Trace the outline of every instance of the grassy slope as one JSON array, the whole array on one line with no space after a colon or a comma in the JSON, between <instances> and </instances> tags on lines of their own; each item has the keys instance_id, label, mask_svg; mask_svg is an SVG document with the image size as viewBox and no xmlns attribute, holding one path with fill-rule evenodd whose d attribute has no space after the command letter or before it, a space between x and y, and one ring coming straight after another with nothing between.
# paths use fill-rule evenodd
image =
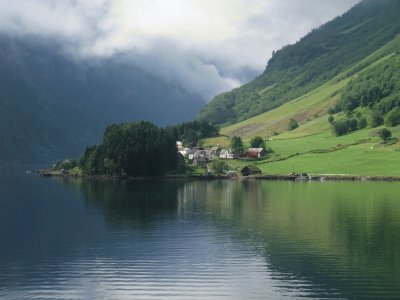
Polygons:
<instances>
[{"instance_id":1,"label":"grassy slope","mask_svg":"<svg viewBox=\"0 0 400 300\"><path fill-rule=\"evenodd\" d=\"M252 81L230 92L221 94L216 97L200 112L199 117L218 124L233 124L273 109L311 91L339 74L344 72L346 68L358 62L390 41L400 32L400 0L364 0L341 16L314 30L295 44L286 46L277 52L270 60L263 74Z\"/></svg>"},{"instance_id":2,"label":"grassy slope","mask_svg":"<svg viewBox=\"0 0 400 300\"><path fill-rule=\"evenodd\" d=\"M264 173L275 174L286 174L292 171L325 174L374 175L400 176L400 170L398 166L400 162L400 143L396 142L400 135L400 127L391 128L394 138L390 144L382 144L376 133L379 128L369 128L341 137L333 136L327 118L327 110L334 105L340 96L340 92L352 78L362 71L390 58L396 50L400 48L400 36L385 46L328 82L303 96L273 110L242 122L221 129L221 137L206 140L204 145L214 145L229 146L229 136L238 135L247 143L252 136L259 135L269 140L267 144L276 152L266 160L257 163ZM288 133L287 128L290 117L297 119L301 127ZM240 167L250 162L232 162L232 167ZM335 118L341 118L337 114Z\"/></svg>"}]
</instances>

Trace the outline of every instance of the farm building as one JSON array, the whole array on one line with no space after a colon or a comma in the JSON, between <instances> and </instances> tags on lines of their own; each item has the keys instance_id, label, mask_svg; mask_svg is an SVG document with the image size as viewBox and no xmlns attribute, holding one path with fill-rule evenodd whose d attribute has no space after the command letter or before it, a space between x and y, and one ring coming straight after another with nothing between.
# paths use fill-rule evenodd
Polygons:
<instances>
[{"instance_id":1,"label":"farm building","mask_svg":"<svg viewBox=\"0 0 400 300\"><path fill-rule=\"evenodd\" d=\"M257 175L263 174L262 173L262 172L258 167L251 165L245 167L240 171L242 176Z\"/></svg>"},{"instance_id":2,"label":"farm building","mask_svg":"<svg viewBox=\"0 0 400 300\"><path fill-rule=\"evenodd\" d=\"M263 148L249 148L247 152L247 156L250 158L261 158L266 156L267 154L266 150Z\"/></svg>"}]
</instances>

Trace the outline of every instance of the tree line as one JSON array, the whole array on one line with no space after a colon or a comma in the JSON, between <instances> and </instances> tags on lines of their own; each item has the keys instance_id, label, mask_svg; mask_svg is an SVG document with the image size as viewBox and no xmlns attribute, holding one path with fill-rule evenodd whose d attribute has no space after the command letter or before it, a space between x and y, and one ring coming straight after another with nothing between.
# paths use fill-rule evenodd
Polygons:
<instances>
[{"instance_id":1,"label":"tree line","mask_svg":"<svg viewBox=\"0 0 400 300\"><path fill-rule=\"evenodd\" d=\"M190 145L194 145L204 138L215 136L219 134L219 128L205 121L194 121L164 128L158 127L150 122L143 121L137 122L117 124L113 124L107 127L104 134L103 141L100 145L87 147L79 161L79 165L85 175L116 175L139 176L147 176L162 175L167 172L177 170L181 162L178 157L176 146L176 140L183 140Z\"/></svg>"},{"instance_id":2,"label":"tree line","mask_svg":"<svg viewBox=\"0 0 400 300\"><path fill-rule=\"evenodd\" d=\"M348 83L342 94L341 99L337 104L330 112L331 114L343 111L347 117L343 119L335 121L332 116L327 120L332 124L333 132L338 136L343 135L368 126L373 127L377 127L384 124L389 127L393 127L400 124L400 56L398 52L390 58L362 73L357 77Z\"/></svg>"}]
</instances>

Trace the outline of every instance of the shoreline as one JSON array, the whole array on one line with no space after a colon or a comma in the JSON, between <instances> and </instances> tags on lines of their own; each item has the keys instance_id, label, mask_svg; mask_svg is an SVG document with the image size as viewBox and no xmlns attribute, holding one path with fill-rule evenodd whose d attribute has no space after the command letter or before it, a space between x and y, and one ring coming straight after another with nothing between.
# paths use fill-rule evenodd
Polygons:
<instances>
[{"instance_id":1,"label":"shoreline","mask_svg":"<svg viewBox=\"0 0 400 300\"><path fill-rule=\"evenodd\" d=\"M152 176L133 177L125 176L97 175L75 175L65 174L47 170L39 170L30 171L37 174L42 177L58 177L72 179L80 179L93 180L110 181L131 180L135 181L148 180L212 180L257 180L280 181L326 181L370 181L393 182L400 182L400 176L367 176L345 175L310 175L306 177L291 175L282 175L264 174L260 175L238 176L216 175L174 175Z\"/></svg>"}]
</instances>

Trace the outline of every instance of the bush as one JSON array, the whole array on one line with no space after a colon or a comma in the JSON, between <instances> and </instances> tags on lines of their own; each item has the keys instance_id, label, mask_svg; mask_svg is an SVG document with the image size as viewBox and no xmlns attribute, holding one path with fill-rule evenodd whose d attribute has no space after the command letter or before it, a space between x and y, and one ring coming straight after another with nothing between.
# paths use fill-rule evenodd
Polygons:
<instances>
[{"instance_id":1,"label":"bush","mask_svg":"<svg viewBox=\"0 0 400 300\"><path fill-rule=\"evenodd\" d=\"M289 122L288 129L290 131L294 130L299 127L299 125L297 121L295 119L291 118Z\"/></svg>"},{"instance_id":2,"label":"bush","mask_svg":"<svg viewBox=\"0 0 400 300\"><path fill-rule=\"evenodd\" d=\"M359 120L358 121L358 127L359 129L363 129L367 127L368 124L367 119L365 116L361 116Z\"/></svg>"},{"instance_id":3,"label":"bush","mask_svg":"<svg viewBox=\"0 0 400 300\"><path fill-rule=\"evenodd\" d=\"M384 122L383 118L380 112L376 111L372 111L371 115L370 116L370 126L373 127L377 127L383 124Z\"/></svg>"},{"instance_id":4,"label":"bush","mask_svg":"<svg viewBox=\"0 0 400 300\"><path fill-rule=\"evenodd\" d=\"M388 126L392 127L396 126L400 124L400 109L397 107L393 109L386 115L385 120L385 125Z\"/></svg>"},{"instance_id":5,"label":"bush","mask_svg":"<svg viewBox=\"0 0 400 300\"><path fill-rule=\"evenodd\" d=\"M337 136L341 136L347 134L349 131L349 122L346 120L337 120L332 126L333 133Z\"/></svg>"},{"instance_id":6,"label":"bush","mask_svg":"<svg viewBox=\"0 0 400 300\"><path fill-rule=\"evenodd\" d=\"M386 141L391 138L392 134L390 130L386 128L383 128L379 130L378 134L380 138L384 141Z\"/></svg>"},{"instance_id":7,"label":"bush","mask_svg":"<svg viewBox=\"0 0 400 300\"><path fill-rule=\"evenodd\" d=\"M358 120L353 118L352 118L347 121L348 123L348 132L352 132L357 130L358 128Z\"/></svg>"},{"instance_id":8,"label":"bush","mask_svg":"<svg viewBox=\"0 0 400 300\"><path fill-rule=\"evenodd\" d=\"M331 124L333 124L334 120L335 120L333 116L334 115L330 115L328 118L328 122Z\"/></svg>"},{"instance_id":9,"label":"bush","mask_svg":"<svg viewBox=\"0 0 400 300\"><path fill-rule=\"evenodd\" d=\"M219 175L229 170L228 166L225 161L217 159L212 161L212 168L214 172L215 173Z\"/></svg>"},{"instance_id":10,"label":"bush","mask_svg":"<svg viewBox=\"0 0 400 300\"><path fill-rule=\"evenodd\" d=\"M65 160L57 162L54 168L55 170L59 170L63 169L66 170L70 170L76 167L78 163L77 160L73 159L65 159Z\"/></svg>"}]
</instances>

